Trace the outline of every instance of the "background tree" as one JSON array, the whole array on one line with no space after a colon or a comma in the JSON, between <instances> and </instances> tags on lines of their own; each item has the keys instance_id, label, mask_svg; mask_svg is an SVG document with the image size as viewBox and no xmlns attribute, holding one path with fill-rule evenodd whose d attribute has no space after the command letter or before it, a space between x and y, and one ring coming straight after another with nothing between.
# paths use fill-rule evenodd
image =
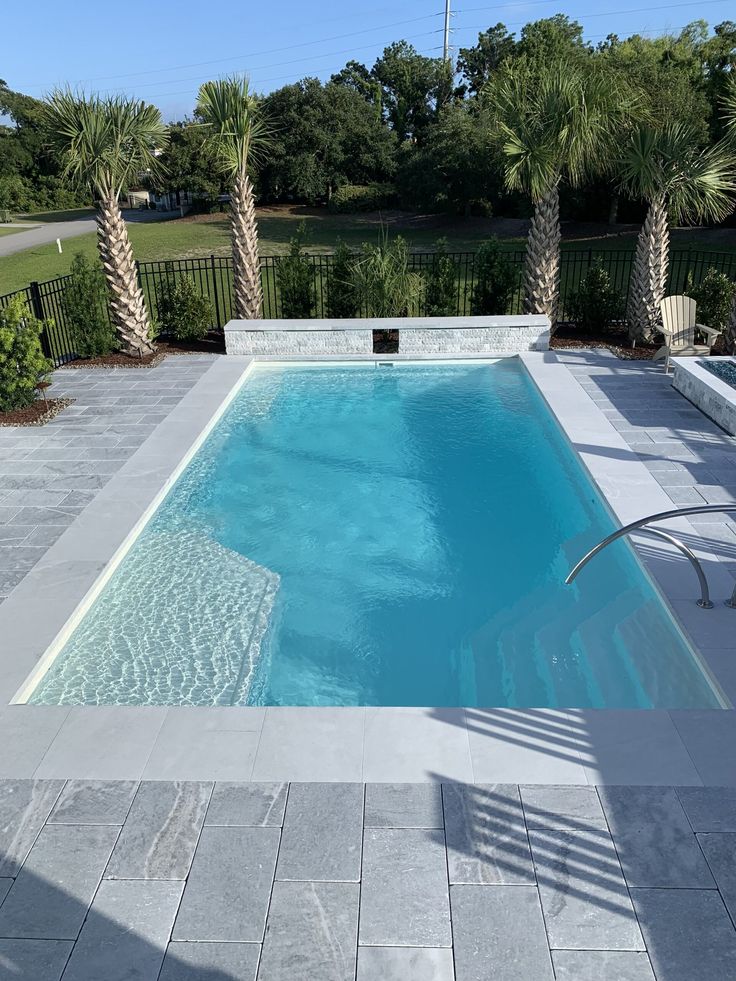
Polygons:
<instances>
[{"instance_id":1,"label":"background tree","mask_svg":"<svg viewBox=\"0 0 736 981\"><path fill-rule=\"evenodd\" d=\"M248 80L231 78L206 82L200 87L196 115L206 129L209 140L223 173L232 181L231 198L231 234L233 261L234 317L245 319L260 318L263 300L254 194L250 171L251 166L263 160L272 142L271 133L259 104L249 89Z\"/></svg>"},{"instance_id":2,"label":"background tree","mask_svg":"<svg viewBox=\"0 0 736 981\"><path fill-rule=\"evenodd\" d=\"M417 148L406 144L400 152L396 180L401 203L410 207L468 215L474 212L489 214L503 193L502 158L490 114L472 103L446 105L437 120L425 133L422 145Z\"/></svg>"},{"instance_id":3,"label":"background tree","mask_svg":"<svg viewBox=\"0 0 736 981\"><path fill-rule=\"evenodd\" d=\"M169 143L160 158L161 170L156 183L156 190L162 192L173 192L184 190L203 197L216 197L225 190L225 184L213 158L204 128L189 120L173 124L169 129Z\"/></svg>"},{"instance_id":4,"label":"background tree","mask_svg":"<svg viewBox=\"0 0 736 981\"><path fill-rule=\"evenodd\" d=\"M498 23L493 27L489 27L486 31L479 33L476 45L458 49L457 72L467 80L467 89L473 95L478 95L486 84L505 61L510 60L515 55L517 45L513 36L502 23Z\"/></svg>"},{"instance_id":5,"label":"background tree","mask_svg":"<svg viewBox=\"0 0 736 981\"><path fill-rule=\"evenodd\" d=\"M664 296L668 277L670 221L721 220L732 211L736 168L733 149L724 141L702 150L694 129L681 123L671 123L659 129L643 126L633 133L624 152L620 166L622 188L628 193L647 202L647 215L638 237L630 287L627 315L632 340L650 340L660 323L659 305Z\"/></svg>"},{"instance_id":6,"label":"background tree","mask_svg":"<svg viewBox=\"0 0 736 981\"><path fill-rule=\"evenodd\" d=\"M10 90L4 81L0 80L0 117L6 116L11 125L0 125L0 208L18 211L72 207L90 203L89 194L83 189L73 187L64 181L60 157L51 146L45 116L43 102L29 96Z\"/></svg>"},{"instance_id":7,"label":"background tree","mask_svg":"<svg viewBox=\"0 0 736 981\"><path fill-rule=\"evenodd\" d=\"M295 198L314 204L321 200L329 200L334 189L344 184L382 183L390 180L394 173L396 138L383 123L375 107L355 89L345 84L330 82L324 85L318 79L306 79L301 82L283 87L265 98L263 108L268 117L279 120L268 162L260 174L260 188L266 197L277 200Z\"/></svg>"},{"instance_id":8,"label":"background tree","mask_svg":"<svg viewBox=\"0 0 736 981\"><path fill-rule=\"evenodd\" d=\"M387 46L373 67L372 74L381 84L383 95L383 104L388 119L399 140L419 139L434 117L438 91L445 81L445 68L442 59L430 58L419 54L411 44L403 40Z\"/></svg>"},{"instance_id":9,"label":"background tree","mask_svg":"<svg viewBox=\"0 0 736 981\"><path fill-rule=\"evenodd\" d=\"M125 353L142 356L154 351L149 314L139 282L127 229L119 204L121 194L143 174L153 175L158 168L157 152L166 145L168 137L158 109L146 103L124 97L78 96L70 91L57 91L51 96L43 114L49 130L63 159L65 176L89 188L97 204L98 246L110 294L110 307L112 319Z\"/></svg>"}]
</instances>

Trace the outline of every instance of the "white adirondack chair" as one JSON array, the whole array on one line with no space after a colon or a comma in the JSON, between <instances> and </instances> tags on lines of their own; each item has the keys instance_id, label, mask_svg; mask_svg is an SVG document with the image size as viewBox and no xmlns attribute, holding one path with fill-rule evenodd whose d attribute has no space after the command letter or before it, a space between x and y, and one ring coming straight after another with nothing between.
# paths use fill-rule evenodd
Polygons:
<instances>
[{"instance_id":1,"label":"white adirondack chair","mask_svg":"<svg viewBox=\"0 0 736 981\"><path fill-rule=\"evenodd\" d=\"M662 319L662 332L666 343L654 354L654 360L665 359L665 371L668 372L671 357L700 356L709 355L714 344L721 331L696 323L697 304L693 298L683 295L667 296L661 301L660 308ZM696 343L696 330L707 337L705 343Z\"/></svg>"}]
</instances>

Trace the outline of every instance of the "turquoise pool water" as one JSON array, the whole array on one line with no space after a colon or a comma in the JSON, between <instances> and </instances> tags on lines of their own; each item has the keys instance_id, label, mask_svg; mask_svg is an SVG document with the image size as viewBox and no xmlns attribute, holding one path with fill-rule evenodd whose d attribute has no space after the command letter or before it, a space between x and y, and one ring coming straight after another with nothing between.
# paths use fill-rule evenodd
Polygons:
<instances>
[{"instance_id":1,"label":"turquoise pool water","mask_svg":"<svg viewBox=\"0 0 736 981\"><path fill-rule=\"evenodd\" d=\"M596 559L570 588L562 583L572 564L614 525L520 362L256 368L95 601L37 687L30 701L57 704L176 704L647 707L717 707L718 702L687 645L627 545L619 542Z\"/></svg>"}]
</instances>

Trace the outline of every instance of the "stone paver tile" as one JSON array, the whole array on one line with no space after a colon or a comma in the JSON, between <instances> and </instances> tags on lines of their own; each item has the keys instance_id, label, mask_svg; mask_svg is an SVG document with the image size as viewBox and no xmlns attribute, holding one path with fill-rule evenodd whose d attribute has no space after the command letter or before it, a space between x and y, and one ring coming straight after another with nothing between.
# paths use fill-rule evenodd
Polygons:
<instances>
[{"instance_id":1,"label":"stone paver tile","mask_svg":"<svg viewBox=\"0 0 736 981\"><path fill-rule=\"evenodd\" d=\"M648 956L645 952L595 950L578 951L571 950L557 950L552 952L556 981L656 981Z\"/></svg>"},{"instance_id":2,"label":"stone paver tile","mask_svg":"<svg viewBox=\"0 0 736 981\"><path fill-rule=\"evenodd\" d=\"M0 980L5 981L60 981L63 972L73 945L70 941L52 940L0 939Z\"/></svg>"},{"instance_id":3,"label":"stone paver tile","mask_svg":"<svg viewBox=\"0 0 736 981\"><path fill-rule=\"evenodd\" d=\"M642 950L644 946L613 843L607 831L530 831L529 835L550 948L581 949Z\"/></svg>"},{"instance_id":4,"label":"stone paver tile","mask_svg":"<svg viewBox=\"0 0 736 981\"><path fill-rule=\"evenodd\" d=\"M276 828L229 828L205 827L202 832L173 933L174 940L225 942L261 942L263 934L279 844L280 831Z\"/></svg>"},{"instance_id":5,"label":"stone paver tile","mask_svg":"<svg viewBox=\"0 0 736 981\"><path fill-rule=\"evenodd\" d=\"M359 887L358 883L338 882L277 882L274 886L258 976L259 981L283 981L290 978L318 979L322 981L352 981L355 977L356 945L358 918Z\"/></svg>"},{"instance_id":6,"label":"stone paver tile","mask_svg":"<svg viewBox=\"0 0 736 981\"><path fill-rule=\"evenodd\" d=\"M124 823L137 790L138 784L134 781L93 781L71 780L65 786L48 820L48 824L101 825L120 825Z\"/></svg>"},{"instance_id":7,"label":"stone paver tile","mask_svg":"<svg viewBox=\"0 0 736 981\"><path fill-rule=\"evenodd\" d=\"M212 709L203 707L199 709L203 714L204 722L198 717L198 708L177 707L168 713L143 772L144 779L159 780L183 779L196 781L208 779L234 781L250 779L259 738L262 710L245 708L241 710L245 719L257 718L257 728L251 730L247 724L241 727L236 721L238 709L224 709L233 714L233 724L209 720ZM214 715L221 718L223 710Z\"/></svg>"},{"instance_id":8,"label":"stone paver tile","mask_svg":"<svg viewBox=\"0 0 736 981\"><path fill-rule=\"evenodd\" d=\"M449 876L450 883L534 884L535 878L518 787L510 784L486 785L442 784Z\"/></svg>"},{"instance_id":9,"label":"stone paver tile","mask_svg":"<svg viewBox=\"0 0 736 981\"><path fill-rule=\"evenodd\" d=\"M101 879L118 833L118 828L85 826L48 826L42 830L0 910L0 936L34 939L76 939Z\"/></svg>"},{"instance_id":10,"label":"stone paver tile","mask_svg":"<svg viewBox=\"0 0 736 981\"><path fill-rule=\"evenodd\" d=\"M93 711L87 706L72 706L62 726L38 767L35 775L43 778L56 777L83 779L139 779L166 714L165 706L95 706Z\"/></svg>"},{"instance_id":11,"label":"stone paver tile","mask_svg":"<svg viewBox=\"0 0 736 981\"><path fill-rule=\"evenodd\" d=\"M627 883L631 887L688 888L715 888L715 884L673 787L599 787L599 793Z\"/></svg>"},{"instance_id":12,"label":"stone paver tile","mask_svg":"<svg viewBox=\"0 0 736 981\"><path fill-rule=\"evenodd\" d=\"M365 742L363 778L368 782L407 782L446 779L450 780L469 781L473 779L469 740L463 710L454 708L380 707L368 707L365 718Z\"/></svg>"},{"instance_id":13,"label":"stone paver tile","mask_svg":"<svg viewBox=\"0 0 736 981\"><path fill-rule=\"evenodd\" d=\"M736 832L736 787L677 787L677 793L684 810L694 831L699 832Z\"/></svg>"},{"instance_id":14,"label":"stone paver tile","mask_svg":"<svg viewBox=\"0 0 736 981\"><path fill-rule=\"evenodd\" d=\"M280 781L289 779L351 781L362 780L365 708L309 708L277 706L267 709L253 768L252 779L263 781Z\"/></svg>"},{"instance_id":15,"label":"stone paver tile","mask_svg":"<svg viewBox=\"0 0 736 981\"><path fill-rule=\"evenodd\" d=\"M580 831L587 830L607 830L607 824L595 787L587 786L561 786L529 785L520 787L520 791L527 829L534 829Z\"/></svg>"},{"instance_id":16,"label":"stone paver tile","mask_svg":"<svg viewBox=\"0 0 736 981\"><path fill-rule=\"evenodd\" d=\"M537 889L530 886L501 886L453 885L451 895L456 981L553 981L553 971Z\"/></svg>"},{"instance_id":17,"label":"stone paver tile","mask_svg":"<svg viewBox=\"0 0 736 981\"><path fill-rule=\"evenodd\" d=\"M669 713L663 710L594 710L571 710L570 715L580 727L581 741L581 756L587 780L590 785L609 784L651 785L698 784L702 783L694 764L673 723Z\"/></svg>"},{"instance_id":18,"label":"stone paver tile","mask_svg":"<svg viewBox=\"0 0 736 981\"><path fill-rule=\"evenodd\" d=\"M140 785L111 858L106 874L106 878L185 879L190 868L212 790L212 783L174 782L144 782Z\"/></svg>"},{"instance_id":19,"label":"stone paver tile","mask_svg":"<svg viewBox=\"0 0 736 981\"><path fill-rule=\"evenodd\" d=\"M363 785L356 783L292 783L290 787L276 877L289 880L303 880L358 881L360 877L361 846L363 813Z\"/></svg>"},{"instance_id":20,"label":"stone paver tile","mask_svg":"<svg viewBox=\"0 0 736 981\"><path fill-rule=\"evenodd\" d=\"M736 958L736 932L718 893L710 890L686 889L632 889L632 898L656 978L665 981L693 981L699 979L710 981L733 981Z\"/></svg>"},{"instance_id":21,"label":"stone paver tile","mask_svg":"<svg viewBox=\"0 0 736 981\"><path fill-rule=\"evenodd\" d=\"M218 782L215 786L206 817L206 825L221 826L263 827L270 826L280 827L283 823L288 787L287 783L248 783Z\"/></svg>"},{"instance_id":22,"label":"stone paver tile","mask_svg":"<svg viewBox=\"0 0 736 981\"><path fill-rule=\"evenodd\" d=\"M364 946L358 948L358 958L357 981L455 981L452 951L448 948L372 947Z\"/></svg>"},{"instance_id":23,"label":"stone paver tile","mask_svg":"<svg viewBox=\"0 0 736 981\"><path fill-rule=\"evenodd\" d=\"M732 918L736 924L736 833L702 833L697 835L698 841L708 863L724 902Z\"/></svg>"},{"instance_id":24,"label":"stone paver tile","mask_svg":"<svg viewBox=\"0 0 736 981\"><path fill-rule=\"evenodd\" d=\"M35 841L64 786L64 781L4 780L0 782L0 876L15 876Z\"/></svg>"},{"instance_id":25,"label":"stone paver tile","mask_svg":"<svg viewBox=\"0 0 736 981\"><path fill-rule=\"evenodd\" d=\"M183 887L182 882L145 880L112 881L106 880L101 883L64 975L64 981L131 981L157 981Z\"/></svg>"},{"instance_id":26,"label":"stone paver tile","mask_svg":"<svg viewBox=\"0 0 736 981\"><path fill-rule=\"evenodd\" d=\"M159 981L241 981L255 981L260 953L260 944L171 942L168 947Z\"/></svg>"},{"instance_id":27,"label":"stone paver tile","mask_svg":"<svg viewBox=\"0 0 736 981\"><path fill-rule=\"evenodd\" d=\"M0 752L0 779L27 777L36 770L69 714L69 706L39 706L38 705L10 705L0 708L0 746L12 747L12 752ZM4 792L0 789L0 799ZM2 826L2 818L0 817L0 829ZM2 811L2 804L0 804L0 816ZM59 788L64 784L61 780Z\"/></svg>"},{"instance_id":28,"label":"stone paver tile","mask_svg":"<svg viewBox=\"0 0 736 981\"><path fill-rule=\"evenodd\" d=\"M426 829L365 829L360 926L360 944L383 946L415 946L446 947L452 944L450 921L444 836L441 831Z\"/></svg>"},{"instance_id":29,"label":"stone paver tile","mask_svg":"<svg viewBox=\"0 0 736 981\"><path fill-rule=\"evenodd\" d=\"M365 789L365 827L412 828L433 828L438 829L443 827L443 818L441 788L440 784L408 784L368 783Z\"/></svg>"},{"instance_id":30,"label":"stone paver tile","mask_svg":"<svg viewBox=\"0 0 736 981\"><path fill-rule=\"evenodd\" d=\"M465 710L472 762L473 779L481 783L501 783L510 782L529 783L584 784L588 782L580 756L585 744L584 735L566 712L550 709L490 709L474 708Z\"/></svg>"}]
</instances>

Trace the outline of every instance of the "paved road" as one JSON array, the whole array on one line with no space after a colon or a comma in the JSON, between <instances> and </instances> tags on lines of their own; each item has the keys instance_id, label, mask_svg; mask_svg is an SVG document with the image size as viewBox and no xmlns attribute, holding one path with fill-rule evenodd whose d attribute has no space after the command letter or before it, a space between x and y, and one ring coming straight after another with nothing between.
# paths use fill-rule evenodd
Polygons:
<instances>
[{"instance_id":1,"label":"paved road","mask_svg":"<svg viewBox=\"0 0 736 981\"><path fill-rule=\"evenodd\" d=\"M0 238L0 257L10 255L37 246L55 242L58 237L63 240L95 231L96 225L94 218L81 218L70 221L48 223L29 228L28 232L22 232ZM125 211L124 216L128 222L159 221L179 216L179 212L170 213L158 212Z\"/></svg>"},{"instance_id":2,"label":"paved road","mask_svg":"<svg viewBox=\"0 0 736 981\"><path fill-rule=\"evenodd\" d=\"M0 237L0 257L10 255L36 246L54 242L57 238L66 239L87 233L95 230L95 219L78 219L71 221L50 223L32 227L28 231L6 236Z\"/></svg>"}]
</instances>

